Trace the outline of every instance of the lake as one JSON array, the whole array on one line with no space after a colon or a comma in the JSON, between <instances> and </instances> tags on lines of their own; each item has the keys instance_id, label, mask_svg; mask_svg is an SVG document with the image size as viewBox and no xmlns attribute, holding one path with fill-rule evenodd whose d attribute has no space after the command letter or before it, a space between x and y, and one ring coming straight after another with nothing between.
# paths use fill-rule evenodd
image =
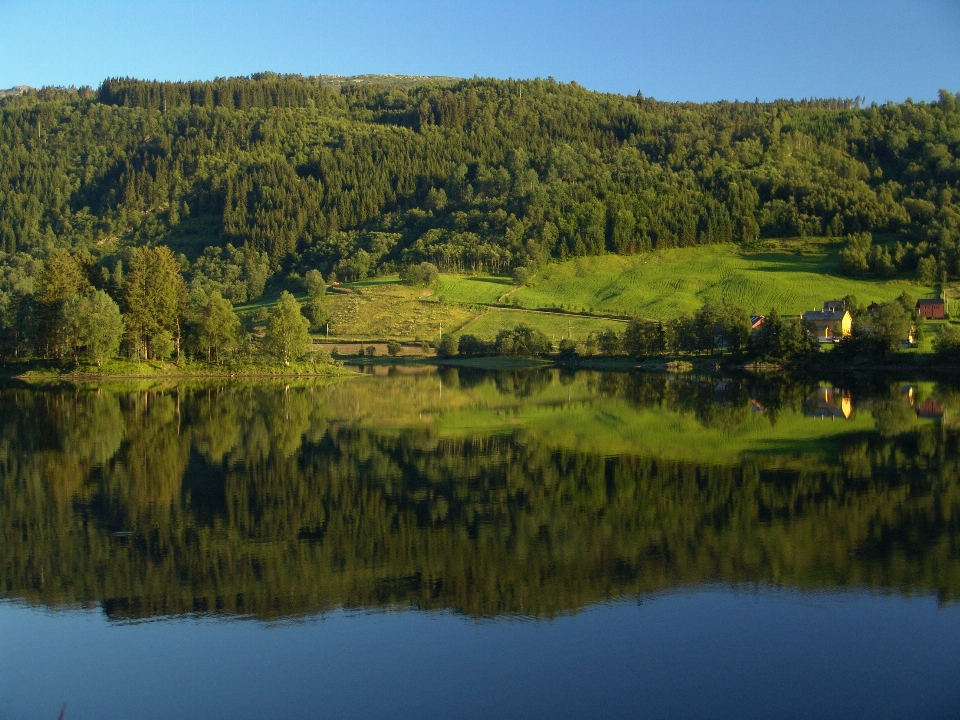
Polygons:
<instances>
[{"instance_id":1,"label":"lake","mask_svg":"<svg viewBox=\"0 0 960 720\"><path fill-rule=\"evenodd\" d=\"M6 386L0 394L0 718L79 718L335 717L950 718L960 718L960 385L872 378L851 383L543 369L504 371L377 366L344 381L104 384L79 387Z\"/></svg>"}]
</instances>

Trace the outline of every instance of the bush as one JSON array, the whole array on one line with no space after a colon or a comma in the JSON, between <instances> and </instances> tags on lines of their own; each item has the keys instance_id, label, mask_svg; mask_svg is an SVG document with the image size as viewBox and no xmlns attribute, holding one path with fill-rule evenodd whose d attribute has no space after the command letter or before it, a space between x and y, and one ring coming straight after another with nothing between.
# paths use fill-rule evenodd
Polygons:
<instances>
[{"instance_id":1,"label":"bush","mask_svg":"<svg viewBox=\"0 0 960 720\"><path fill-rule=\"evenodd\" d=\"M387 351L390 356L395 357L399 355L402 351L402 346L398 341L390 340L387 345Z\"/></svg>"},{"instance_id":2,"label":"bush","mask_svg":"<svg viewBox=\"0 0 960 720\"><path fill-rule=\"evenodd\" d=\"M561 358L570 359L577 357L577 351L575 342L571 339L565 338L559 342L559 354Z\"/></svg>"},{"instance_id":3,"label":"bush","mask_svg":"<svg viewBox=\"0 0 960 720\"><path fill-rule=\"evenodd\" d=\"M414 286L428 286L432 285L437 281L439 274L438 269L432 263L422 262L422 263L403 266L399 273L401 281L406 284Z\"/></svg>"},{"instance_id":4,"label":"bush","mask_svg":"<svg viewBox=\"0 0 960 720\"><path fill-rule=\"evenodd\" d=\"M460 337L458 345L458 354L468 356L476 356L490 354L493 349L490 343L485 342L476 336L469 334L465 334Z\"/></svg>"},{"instance_id":5,"label":"bush","mask_svg":"<svg viewBox=\"0 0 960 720\"><path fill-rule=\"evenodd\" d=\"M371 345L366 348L366 355L369 357L374 357L376 354L376 347L372 345Z\"/></svg>"},{"instance_id":6,"label":"bush","mask_svg":"<svg viewBox=\"0 0 960 720\"><path fill-rule=\"evenodd\" d=\"M520 286L527 284L532 274L530 270L527 267L521 266L513 269L512 278L515 285Z\"/></svg>"},{"instance_id":7,"label":"bush","mask_svg":"<svg viewBox=\"0 0 960 720\"><path fill-rule=\"evenodd\" d=\"M458 340L452 335L445 335L440 342L437 353L439 357L447 358L456 356L458 352Z\"/></svg>"},{"instance_id":8,"label":"bush","mask_svg":"<svg viewBox=\"0 0 960 720\"><path fill-rule=\"evenodd\" d=\"M503 329L498 333L495 344L497 353L503 356L520 356L525 357L545 354L551 351L553 345L544 333L523 324L519 324L512 329Z\"/></svg>"},{"instance_id":9,"label":"bush","mask_svg":"<svg viewBox=\"0 0 960 720\"><path fill-rule=\"evenodd\" d=\"M960 356L960 327L952 324L946 324L942 326L939 336L935 339L933 344L935 352L942 357L955 357Z\"/></svg>"}]
</instances>

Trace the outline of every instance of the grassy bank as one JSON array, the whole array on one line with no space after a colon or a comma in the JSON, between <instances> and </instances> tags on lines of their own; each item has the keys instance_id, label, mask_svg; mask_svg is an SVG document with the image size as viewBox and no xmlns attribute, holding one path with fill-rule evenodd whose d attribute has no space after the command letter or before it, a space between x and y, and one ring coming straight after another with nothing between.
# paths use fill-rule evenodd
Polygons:
<instances>
[{"instance_id":1,"label":"grassy bank","mask_svg":"<svg viewBox=\"0 0 960 720\"><path fill-rule=\"evenodd\" d=\"M3 366L3 377L31 382L41 382L68 380L107 379L222 378L297 377L311 376L320 377L336 377L347 373L339 363L324 363L296 362L286 366L268 363L237 363L218 365L212 363L114 360L101 366L82 364L78 365L39 361L24 363L11 363Z\"/></svg>"}]
</instances>

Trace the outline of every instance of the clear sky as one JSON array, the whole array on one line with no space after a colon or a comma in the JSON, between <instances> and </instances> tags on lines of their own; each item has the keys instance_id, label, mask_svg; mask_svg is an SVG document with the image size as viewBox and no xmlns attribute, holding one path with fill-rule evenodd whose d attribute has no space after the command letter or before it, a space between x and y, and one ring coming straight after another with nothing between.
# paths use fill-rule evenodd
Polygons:
<instances>
[{"instance_id":1,"label":"clear sky","mask_svg":"<svg viewBox=\"0 0 960 720\"><path fill-rule=\"evenodd\" d=\"M530 78L551 76L598 90L647 95L666 100L759 99L863 96L870 100L933 99L940 87L960 92L960 0L511 0L323 0L0 0L0 88L16 85L96 85L108 75L164 79L207 79L269 70L310 75L379 73Z\"/></svg>"}]
</instances>

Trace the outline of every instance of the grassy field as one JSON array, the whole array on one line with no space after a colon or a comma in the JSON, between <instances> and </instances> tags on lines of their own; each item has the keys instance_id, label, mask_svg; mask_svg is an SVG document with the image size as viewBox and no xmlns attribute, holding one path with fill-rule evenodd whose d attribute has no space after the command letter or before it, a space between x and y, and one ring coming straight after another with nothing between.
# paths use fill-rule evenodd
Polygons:
<instances>
[{"instance_id":1,"label":"grassy field","mask_svg":"<svg viewBox=\"0 0 960 720\"><path fill-rule=\"evenodd\" d=\"M441 322L445 332L466 332L491 340L499 330L523 322L558 340L570 334L575 340L608 328L623 329L623 324L614 320L533 312L534 308L560 308L564 310L667 320L694 311L707 302L736 302L752 313L765 314L774 306L785 316L821 308L824 300L855 294L862 304L890 300L904 291L917 297L936 297L936 289L899 279L886 281L845 278L837 275L837 244L810 238L762 241L747 249L731 245L664 250L635 256L604 255L545 265L523 288L515 288L509 277L482 275L442 275L434 289L417 289L400 284L396 275L343 285L346 292L328 293L331 338L437 340ZM244 314L275 304L277 292L239 309ZM920 349L927 351L939 328L932 326ZM520 302L510 309L488 307L496 302Z\"/></svg>"},{"instance_id":2,"label":"grassy field","mask_svg":"<svg viewBox=\"0 0 960 720\"><path fill-rule=\"evenodd\" d=\"M445 332L455 329L476 315L480 310L467 305L423 300L421 296L424 291L393 282L387 282L360 288L361 294L334 294L329 297L330 325L331 337L368 338L393 338L403 340L438 340L441 322Z\"/></svg>"},{"instance_id":3,"label":"grassy field","mask_svg":"<svg viewBox=\"0 0 960 720\"><path fill-rule=\"evenodd\" d=\"M502 297L514 289L513 283L509 278L493 276L482 276L442 275L435 292L437 298L443 297L447 302L453 302L471 304L489 304L496 303Z\"/></svg>"},{"instance_id":4,"label":"grassy field","mask_svg":"<svg viewBox=\"0 0 960 720\"><path fill-rule=\"evenodd\" d=\"M836 246L803 244L778 241L748 252L732 245L674 249L633 256L608 255L578 259L545 266L528 285L513 294L525 307L551 307L664 319L695 311L706 302L734 302L755 314L765 314L775 306L782 315L797 315L807 310L820 308L825 300L853 294L864 304L892 299L905 290L916 297L935 296L934 289L900 280L884 281L854 279L837 276Z\"/></svg>"}]
</instances>

